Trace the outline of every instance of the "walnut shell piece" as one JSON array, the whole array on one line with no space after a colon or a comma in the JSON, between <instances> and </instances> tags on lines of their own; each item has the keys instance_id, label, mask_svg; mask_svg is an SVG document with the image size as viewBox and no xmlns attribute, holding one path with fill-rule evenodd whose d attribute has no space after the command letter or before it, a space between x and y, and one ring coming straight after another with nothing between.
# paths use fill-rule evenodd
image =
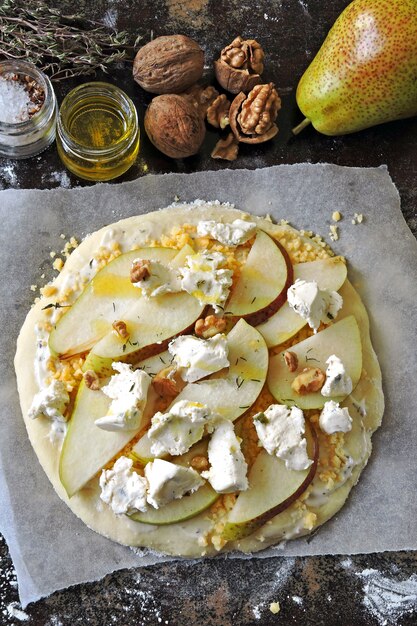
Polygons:
<instances>
[{"instance_id":1,"label":"walnut shell piece","mask_svg":"<svg viewBox=\"0 0 417 626\"><path fill-rule=\"evenodd\" d=\"M239 36L230 44L221 51L220 58L214 64L215 74L219 83L223 88L232 93L237 94L241 91L246 93L252 90L254 86L260 83L261 79L260 75L263 71L264 52L259 43L255 39L244 40Z\"/></svg>"},{"instance_id":2,"label":"walnut shell piece","mask_svg":"<svg viewBox=\"0 0 417 626\"><path fill-rule=\"evenodd\" d=\"M233 133L229 133L225 139L220 139L215 146L211 154L211 158L233 161L238 157L239 142L236 138Z\"/></svg>"},{"instance_id":3,"label":"walnut shell piece","mask_svg":"<svg viewBox=\"0 0 417 626\"><path fill-rule=\"evenodd\" d=\"M230 103L225 94L221 94L211 103L207 110L207 119L208 123L217 128L221 128L223 130L229 123L229 115Z\"/></svg>"},{"instance_id":4,"label":"walnut shell piece","mask_svg":"<svg viewBox=\"0 0 417 626\"><path fill-rule=\"evenodd\" d=\"M146 91L158 94L172 93L177 94L185 90L200 79L203 73L204 63L204 52L194 40L183 35L160 36L141 48L136 55L133 64L133 78Z\"/></svg>"},{"instance_id":5,"label":"walnut shell piece","mask_svg":"<svg viewBox=\"0 0 417 626\"><path fill-rule=\"evenodd\" d=\"M278 132L278 128L275 122L278 112L281 107L281 101L273 83L269 83L255 86L249 94L240 93L236 96L231 105L229 113L229 120L231 129L235 136L240 142L247 143L262 143L274 137Z\"/></svg>"},{"instance_id":6,"label":"walnut shell piece","mask_svg":"<svg viewBox=\"0 0 417 626\"><path fill-rule=\"evenodd\" d=\"M179 95L172 94L156 96L151 102L146 112L144 123L147 135L156 148L168 156L174 158L184 158L196 154L203 143L206 131L204 122L197 108L188 100Z\"/></svg>"},{"instance_id":7,"label":"walnut shell piece","mask_svg":"<svg viewBox=\"0 0 417 626\"><path fill-rule=\"evenodd\" d=\"M217 99L219 95L217 90L213 86L209 85L205 87L197 84L198 85L194 85L181 94L185 98L189 100L198 110L203 119L206 117L208 110L213 102Z\"/></svg>"}]
</instances>

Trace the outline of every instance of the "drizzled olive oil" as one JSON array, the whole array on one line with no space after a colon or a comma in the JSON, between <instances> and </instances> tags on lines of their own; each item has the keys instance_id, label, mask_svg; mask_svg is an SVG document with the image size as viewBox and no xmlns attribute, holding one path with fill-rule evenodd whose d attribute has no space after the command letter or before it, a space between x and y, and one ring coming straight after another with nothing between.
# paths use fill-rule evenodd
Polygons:
<instances>
[{"instance_id":1,"label":"drizzled olive oil","mask_svg":"<svg viewBox=\"0 0 417 626\"><path fill-rule=\"evenodd\" d=\"M136 110L132 102L124 92L115 86L105 83L97 82L84 84L71 91L64 100L60 110L58 122L57 144L60 157L67 168L80 178L98 181L110 180L119 176L129 169L135 161L139 150L139 130Z\"/></svg>"}]
</instances>

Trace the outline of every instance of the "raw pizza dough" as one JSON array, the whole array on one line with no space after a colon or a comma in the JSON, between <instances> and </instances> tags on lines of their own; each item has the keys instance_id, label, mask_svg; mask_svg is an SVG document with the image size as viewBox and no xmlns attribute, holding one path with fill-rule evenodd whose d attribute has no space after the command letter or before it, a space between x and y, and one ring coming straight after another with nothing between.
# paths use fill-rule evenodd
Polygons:
<instances>
[{"instance_id":1,"label":"raw pizza dough","mask_svg":"<svg viewBox=\"0 0 417 626\"><path fill-rule=\"evenodd\" d=\"M58 473L60 449L49 440L50 421L45 418L30 420L27 415L34 396L39 390L34 368L36 349L35 325L44 319L44 306L57 300L55 296L38 301L28 314L18 339L15 363L22 412L30 440L41 464L57 493L76 515L95 531L119 543L131 546L145 546L165 553L187 557L215 554L220 546L201 538L209 536L215 522L209 519L206 511L186 521L164 526L149 525L133 521L124 515L118 517L99 498L98 476L89 482L86 487L69 499L60 481ZM371 451L371 435L380 425L384 406L379 365L370 340L368 316L359 295L347 280L339 291L345 302L336 322L353 313L359 325L363 352L363 369L359 383L344 403L353 419L353 429L345 435L345 451L355 460L350 472L342 469L334 486L325 498L312 498L308 510L316 515L315 528L329 519L341 508L367 462ZM62 271L53 283L60 290L67 284L69 277L85 268L105 240L118 240L123 253L159 240L165 235L171 236L173 227L185 224L196 224L203 219L226 223L241 218L257 222L258 227L276 239L290 241L293 236L301 237L302 242L316 249L322 249L317 243L286 225L275 225L267 218L261 218L243 213L229 205L197 201L190 205L177 204L165 209L148 214L127 218L89 235L69 257ZM223 547L224 551L236 550L254 552L278 543L284 539L301 536L309 533L304 517L299 518L293 504L251 535L238 541L229 542ZM318 480L317 472L314 481Z\"/></svg>"}]
</instances>

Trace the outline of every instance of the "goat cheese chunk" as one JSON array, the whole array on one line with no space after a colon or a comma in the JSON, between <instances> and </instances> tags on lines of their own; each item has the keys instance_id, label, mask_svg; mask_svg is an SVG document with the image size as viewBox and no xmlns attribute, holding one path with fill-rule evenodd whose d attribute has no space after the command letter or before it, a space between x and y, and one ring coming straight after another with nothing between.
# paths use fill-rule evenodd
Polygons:
<instances>
[{"instance_id":1,"label":"goat cheese chunk","mask_svg":"<svg viewBox=\"0 0 417 626\"><path fill-rule=\"evenodd\" d=\"M198 472L191 468L187 468L161 459L155 459L154 461L147 464L144 470L148 485L147 502L157 509L167 504L175 499L181 498L187 493L193 493L202 486L205 482L200 476Z\"/></svg>"},{"instance_id":2,"label":"goat cheese chunk","mask_svg":"<svg viewBox=\"0 0 417 626\"><path fill-rule=\"evenodd\" d=\"M99 481L101 491L100 498L112 508L113 512L117 515L128 514L140 511L145 512L148 508L146 499L147 493L147 480L132 469L133 461L126 457L122 456L117 460L112 469L102 471Z\"/></svg>"},{"instance_id":3,"label":"goat cheese chunk","mask_svg":"<svg viewBox=\"0 0 417 626\"><path fill-rule=\"evenodd\" d=\"M155 260L147 261L148 273L141 280L132 283L134 287L140 288L142 292L142 295L148 298L159 296L168 293L179 292L182 290L181 283L181 276L177 270L169 267ZM133 266L143 259L135 259L132 264Z\"/></svg>"},{"instance_id":4,"label":"goat cheese chunk","mask_svg":"<svg viewBox=\"0 0 417 626\"><path fill-rule=\"evenodd\" d=\"M151 452L154 456L158 456L162 454L169 454L174 456L183 454L188 451L191 446L202 438L205 432L205 428L213 419L213 413L204 404L182 400L177 402L165 413L158 412L152 417L151 426L147 433L148 438L151 440Z\"/></svg>"},{"instance_id":5,"label":"goat cheese chunk","mask_svg":"<svg viewBox=\"0 0 417 626\"><path fill-rule=\"evenodd\" d=\"M253 418L256 431L261 445L270 455L274 455L285 461L285 464L288 469L299 470L307 469L312 463L307 454L307 442L304 436L305 432L305 421L303 413L299 408L295 407L290 408L284 405L274 404L268 407L265 411L257 414Z\"/></svg>"},{"instance_id":6,"label":"goat cheese chunk","mask_svg":"<svg viewBox=\"0 0 417 626\"><path fill-rule=\"evenodd\" d=\"M183 380L189 382L194 382L206 376L229 366L228 353L228 343L225 334L218 334L213 337L208 339L203 339L189 335L180 336L170 342L168 349L170 353L174 358L174 362Z\"/></svg>"},{"instance_id":7,"label":"goat cheese chunk","mask_svg":"<svg viewBox=\"0 0 417 626\"><path fill-rule=\"evenodd\" d=\"M182 276L181 285L182 289L197 299L202 304L207 304L211 305L216 313L221 312L228 297L232 281L233 271L226 269L218 269L219 265L225 262L225 257L222 253L203 251L186 257L186 265L179 270Z\"/></svg>"},{"instance_id":8,"label":"goat cheese chunk","mask_svg":"<svg viewBox=\"0 0 417 626\"><path fill-rule=\"evenodd\" d=\"M293 285L287 290L287 298L289 306L306 321L316 334L321 322L328 324L332 320L336 318L338 312L343 304L343 299L336 291L324 290L320 289L316 281L307 282L298 278Z\"/></svg>"},{"instance_id":9,"label":"goat cheese chunk","mask_svg":"<svg viewBox=\"0 0 417 626\"><path fill-rule=\"evenodd\" d=\"M64 414L66 407L69 402L69 396L66 390L66 386L63 382L53 379L49 385L43 388L34 396L31 407L28 412L28 417L31 419L35 419L43 415L53 421L64 422L68 421Z\"/></svg>"},{"instance_id":10,"label":"goat cheese chunk","mask_svg":"<svg viewBox=\"0 0 417 626\"><path fill-rule=\"evenodd\" d=\"M150 376L142 370L132 370L131 365L115 362L112 365L113 369L118 373L112 376L108 384L101 389L112 401L107 415L95 420L95 424L102 429L113 432L131 430L135 430L139 428L142 420L143 413L146 403L148 391L151 381Z\"/></svg>"},{"instance_id":11,"label":"goat cheese chunk","mask_svg":"<svg viewBox=\"0 0 417 626\"><path fill-rule=\"evenodd\" d=\"M330 401L325 402L324 406L319 418L319 423L321 430L328 434L332 434L338 432L346 433L352 429L352 420L347 407L340 408L340 404L330 400Z\"/></svg>"},{"instance_id":12,"label":"goat cheese chunk","mask_svg":"<svg viewBox=\"0 0 417 626\"><path fill-rule=\"evenodd\" d=\"M321 390L321 394L326 397L348 396L352 391L353 386L351 378L347 374L344 366L341 360L335 355L331 355L326 362L328 366L326 370L326 380Z\"/></svg>"},{"instance_id":13,"label":"goat cheese chunk","mask_svg":"<svg viewBox=\"0 0 417 626\"><path fill-rule=\"evenodd\" d=\"M222 244L228 246L236 246L244 243L254 235L257 227L256 223L245 221L240 219L236 219L231 223L226 224L217 222L213 220L204 221L200 221L197 226L197 232L198 236L207 236L218 241Z\"/></svg>"},{"instance_id":14,"label":"goat cheese chunk","mask_svg":"<svg viewBox=\"0 0 417 626\"><path fill-rule=\"evenodd\" d=\"M233 422L223 419L217 419L214 424L214 430L208 445L208 457L210 465L210 470L202 473L203 478L207 478L214 490L219 493L231 493L248 489L247 471L248 467L240 447L240 443L234 431Z\"/></svg>"}]
</instances>

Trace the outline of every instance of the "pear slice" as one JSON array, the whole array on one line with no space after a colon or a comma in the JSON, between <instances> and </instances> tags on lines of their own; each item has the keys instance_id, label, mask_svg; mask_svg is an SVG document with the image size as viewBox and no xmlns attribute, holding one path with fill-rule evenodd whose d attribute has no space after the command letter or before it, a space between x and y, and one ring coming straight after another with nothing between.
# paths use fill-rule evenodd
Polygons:
<instances>
[{"instance_id":1,"label":"pear slice","mask_svg":"<svg viewBox=\"0 0 417 626\"><path fill-rule=\"evenodd\" d=\"M262 526L268 521L286 509L301 496L313 479L317 468L319 453L319 448L317 436L313 427L306 421L306 434L308 455L313 461L312 465L306 470L293 470L286 467L284 461L262 450L258 455L249 473L249 490L240 493L234 506L229 515L221 536L228 541L240 539L250 534Z\"/></svg>"},{"instance_id":2,"label":"pear slice","mask_svg":"<svg viewBox=\"0 0 417 626\"><path fill-rule=\"evenodd\" d=\"M282 246L263 231L259 231L240 274L227 303L227 313L244 318L252 325L259 324L275 313L285 303L287 296L287 290L293 282L293 274L292 265L287 253Z\"/></svg>"},{"instance_id":3,"label":"pear slice","mask_svg":"<svg viewBox=\"0 0 417 626\"><path fill-rule=\"evenodd\" d=\"M73 412L71 417L61 453L59 467L59 474L61 482L70 497L78 491L106 465L114 456L118 454L150 419L154 411L154 404L156 397L151 387L149 391L148 398L140 428L132 431L109 432L97 427L94 422L107 413L111 400L101 390L91 391L82 381L78 391Z\"/></svg>"},{"instance_id":4,"label":"pear slice","mask_svg":"<svg viewBox=\"0 0 417 626\"><path fill-rule=\"evenodd\" d=\"M129 515L130 519L139 522L156 525L165 525L187 520L197 515L209 507L219 498L219 494L207 483L201 487L194 493L172 501L159 509L149 509L145 513L140 512Z\"/></svg>"},{"instance_id":5,"label":"pear slice","mask_svg":"<svg viewBox=\"0 0 417 626\"><path fill-rule=\"evenodd\" d=\"M99 341L90 352L83 366L83 371L90 369L94 370L99 376L106 376L112 373L111 365L115 361L132 363L165 350L170 340L177 335L192 331L195 322L201 315L205 307L192 296L184 292L165 294L151 299L139 298L137 302L123 318L129 332L129 337L127 341L123 341L114 330L110 332Z\"/></svg>"},{"instance_id":6,"label":"pear slice","mask_svg":"<svg viewBox=\"0 0 417 626\"><path fill-rule=\"evenodd\" d=\"M299 279L309 282L316 281L320 289L326 289L334 291L338 291L345 281L347 274L347 269L345 261L341 256L331 258L318 260L294 265L294 280ZM262 334L268 347L276 346L286 341L302 329L308 323L289 306L287 301L281 308L265 322L257 326L257 330Z\"/></svg>"},{"instance_id":7,"label":"pear slice","mask_svg":"<svg viewBox=\"0 0 417 626\"><path fill-rule=\"evenodd\" d=\"M49 346L52 353L63 357L67 357L87 351L102 337L111 330L111 326L114 321L122 319L125 313L132 308L140 297L140 290L132 285L130 281L130 269L133 259L140 258L158 261L167 265L179 252L173 248L141 248L122 255L114 259L99 271L68 311L61 317L50 335Z\"/></svg>"},{"instance_id":8,"label":"pear slice","mask_svg":"<svg viewBox=\"0 0 417 626\"><path fill-rule=\"evenodd\" d=\"M197 515L209 507L219 498L219 494L207 483L195 492L180 499L175 500L158 509L151 508L144 513L140 512L134 513L128 516L135 521L149 524L162 525L171 524L188 519ZM195 456L207 456L207 441L203 441L196 444L185 454L175 458L170 461L189 468L191 461ZM136 455L131 455L134 460Z\"/></svg>"},{"instance_id":9,"label":"pear slice","mask_svg":"<svg viewBox=\"0 0 417 626\"><path fill-rule=\"evenodd\" d=\"M227 336L228 343L230 368L221 372L213 374L209 379L187 385L175 399L173 403L183 400L202 403L223 417L233 421L241 415L254 403L261 392L265 382L268 368L268 351L264 341L259 332L241 318ZM151 443L146 433L134 447L133 451L139 460L145 463L151 461L153 456L150 450Z\"/></svg>"},{"instance_id":10,"label":"pear slice","mask_svg":"<svg viewBox=\"0 0 417 626\"><path fill-rule=\"evenodd\" d=\"M353 390L360 379L362 368L362 349L359 329L355 317L351 315L328 327L322 331L291 347L291 351L298 356L298 368L296 372L290 372L283 358L284 351L271 358L268 376L268 387L277 402L291 406L295 405L302 409L315 409L322 408L325 402L331 399L321 395L320 391L303 395L296 394L291 385L296 376L301 372L303 368L316 367L324 371L327 369L326 360L333 354L337 356L342 360L347 374L352 380ZM345 399L346 395L330 398L336 402L341 402Z\"/></svg>"}]
</instances>

